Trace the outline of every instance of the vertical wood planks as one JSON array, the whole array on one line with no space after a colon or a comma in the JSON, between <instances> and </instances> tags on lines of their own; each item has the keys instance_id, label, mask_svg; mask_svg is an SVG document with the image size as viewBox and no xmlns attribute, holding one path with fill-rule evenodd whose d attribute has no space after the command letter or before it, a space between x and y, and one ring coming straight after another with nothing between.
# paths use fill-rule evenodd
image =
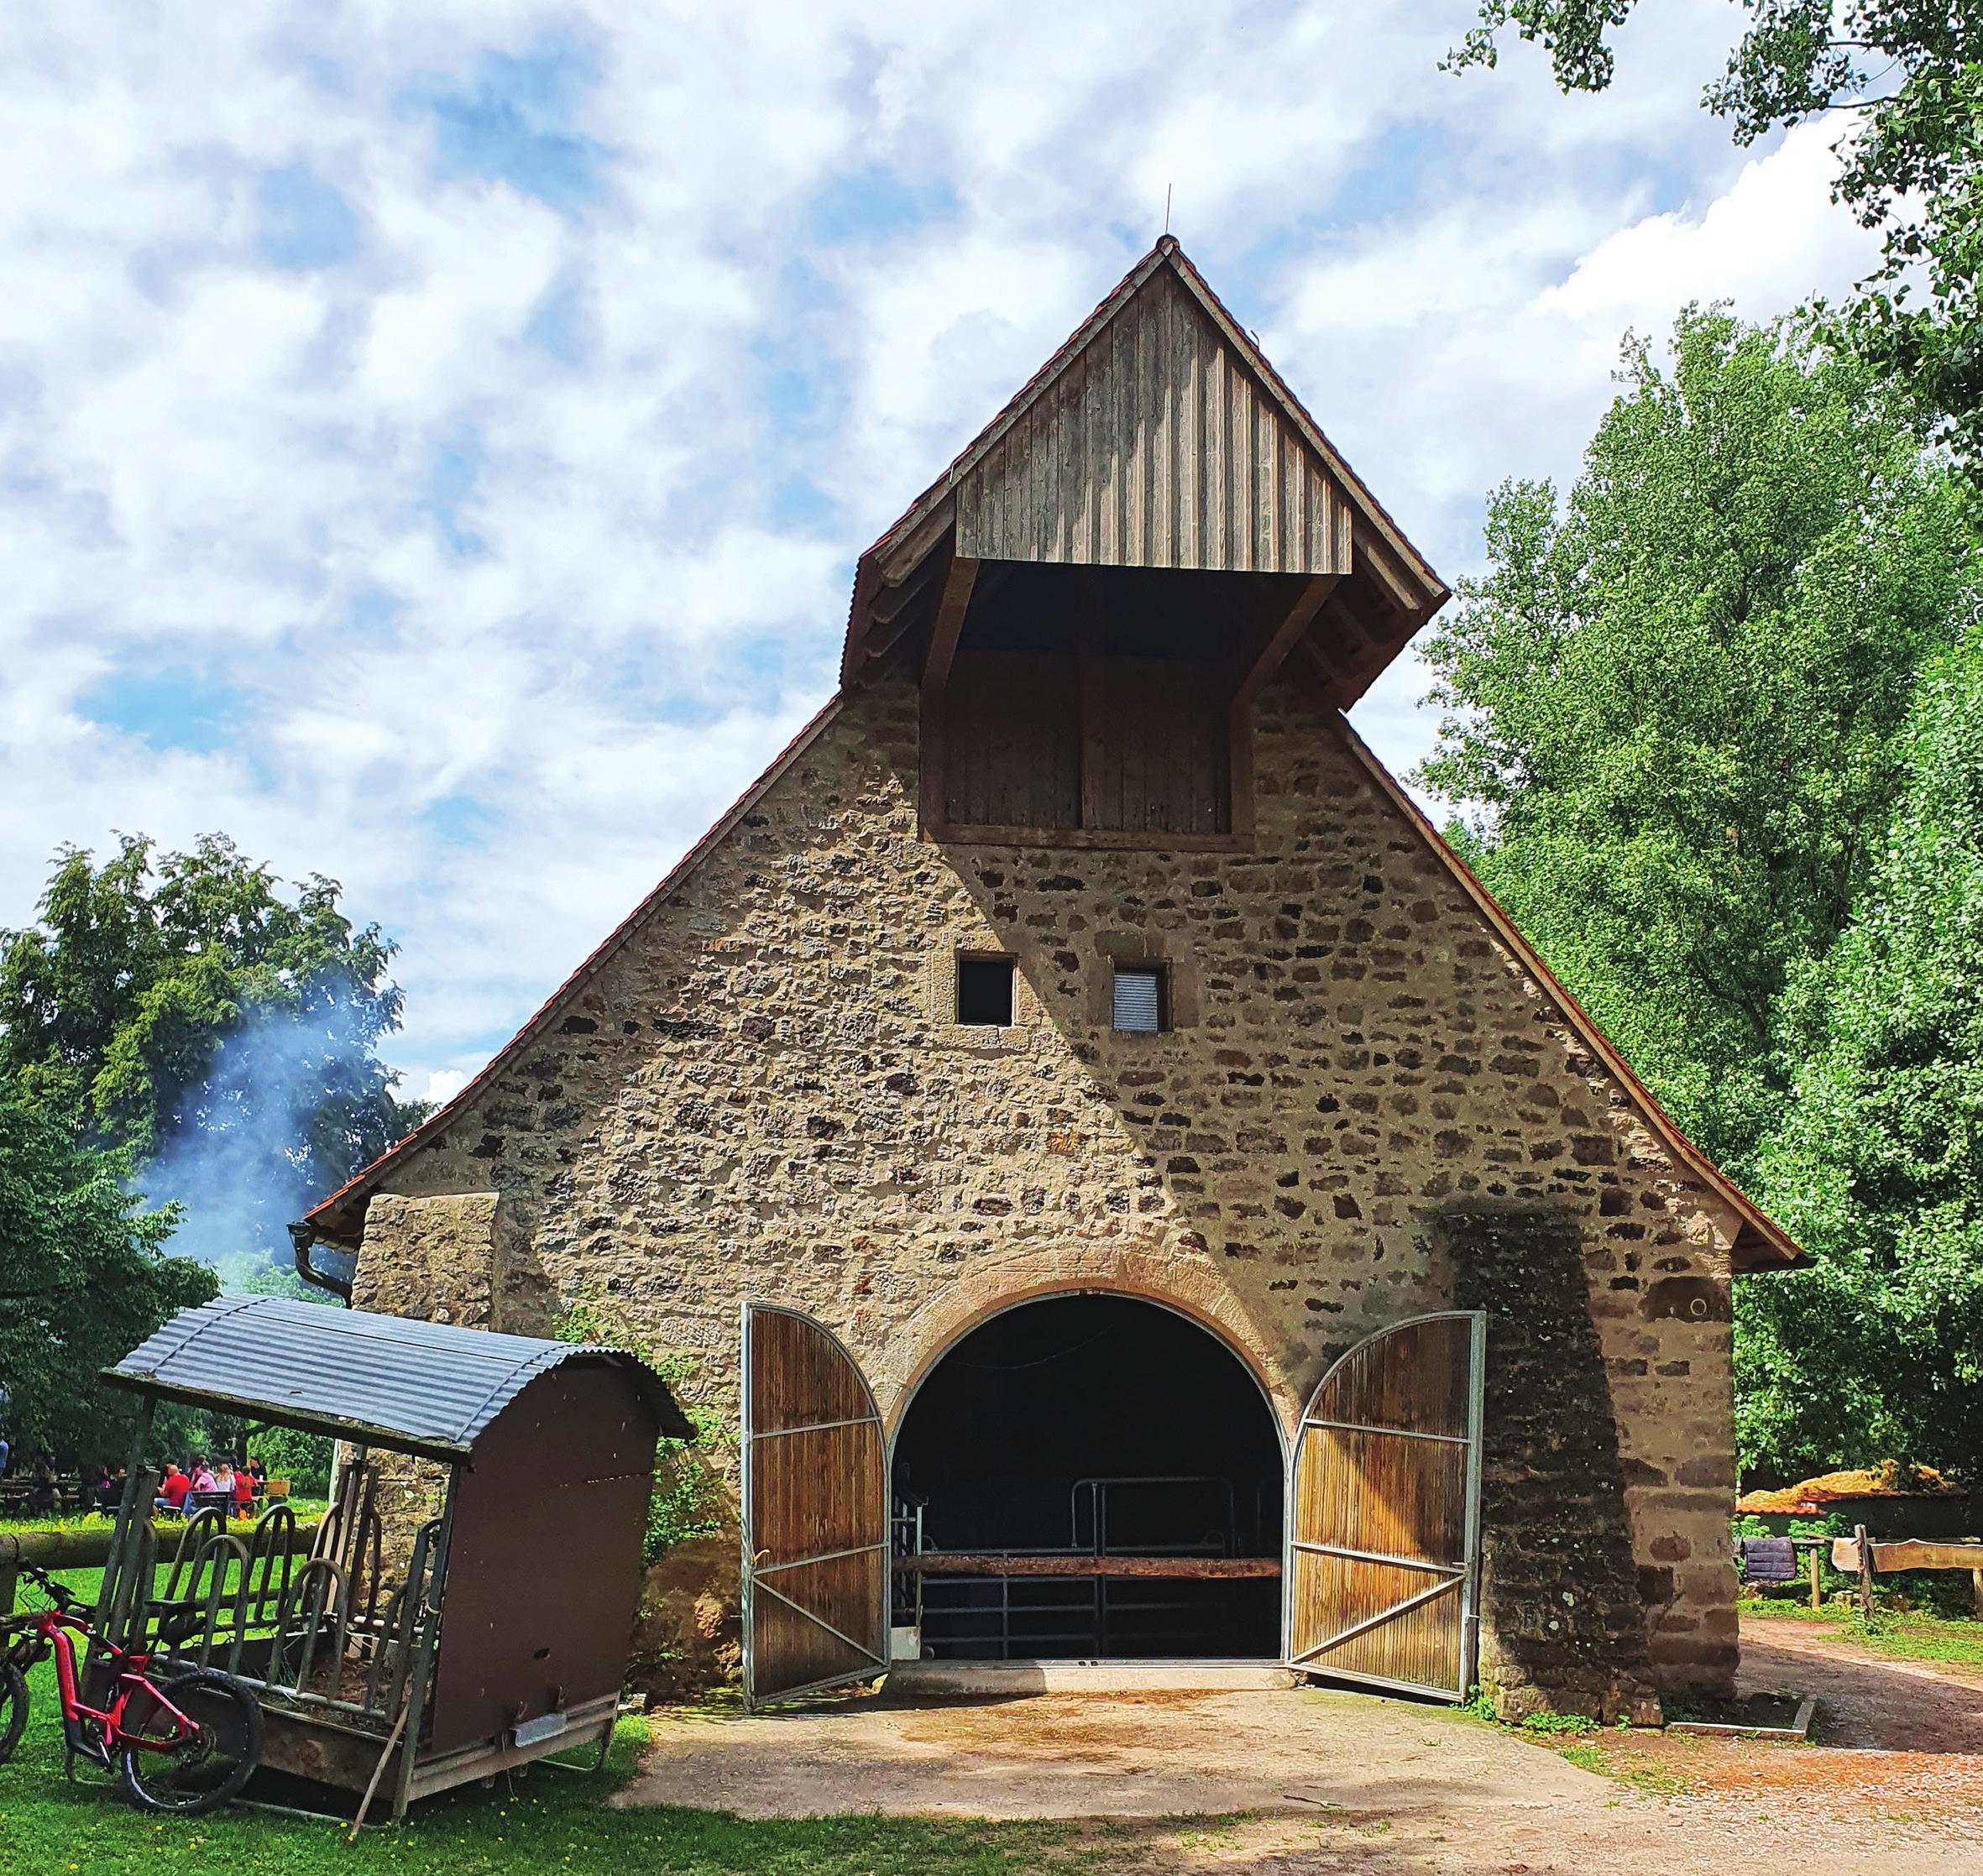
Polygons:
<instances>
[{"instance_id":1,"label":"vertical wood planks","mask_svg":"<svg viewBox=\"0 0 1983 1876\"><path fill-rule=\"evenodd\" d=\"M1125 657L1071 659L1038 654L965 651L956 656L953 683L939 703L944 755L942 802L932 818L944 826L1219 834L1232 829L1224 714L1207 687L1206 667L1184 660Z\"/></svg>"},{"instance_id":2,"label":"vertical wood planks","mask_svg":"<svg viewBox=\"0 0 1983 1876\"><path fill-rule=\"evenodd\" d=\"M945 756L941 822L951 825L1072 828L1080 827L1080 713L1074 661L1028 654L969 651L958 656L954 682L941 702Z\"/></svg>"},{"instance_id":3,"label":"vertical wood planks","mask_svg":"<svg viewBox=\"0 0 1983 1876\"><path fill-rule=\"evenodd\" d=\"M745 1319L745 1551L746 1696L752 1702L882 1670L887 1660L888 1558L887 1496L882 1425L871 1393L850 1356L823 1326L795 1311L750 1305Z\"/></svg>"},{"instance_id":4,"label":"vertical wood planks","mask_svg":"<svg viewBox=\"0 0 1983 1876\"><path fill-rule=\"evenodd\" d=\"M1292 1476L1288 1610L1290 1661L1308 1668L1463 1697L1468 1669L1467 1623L1478 1524L1480 1319L1468 1313L1445 1313L1406 1321L1357 1346L1327 1373L1309 1403L1297 1442Z\"/></svg>"},{"instance_id":5,"label":"vertical wood planks","mask_svg":"<svg viewBox=\"0 0 1983 1876\"><path fill-rule=\"evenodd\" d=\"M1159 268L958 483L956 552L965 557L1112 565L1346 573L1350 571L1350 503L1323 463L1167 268Z\"/></svg>"}]
</instances>

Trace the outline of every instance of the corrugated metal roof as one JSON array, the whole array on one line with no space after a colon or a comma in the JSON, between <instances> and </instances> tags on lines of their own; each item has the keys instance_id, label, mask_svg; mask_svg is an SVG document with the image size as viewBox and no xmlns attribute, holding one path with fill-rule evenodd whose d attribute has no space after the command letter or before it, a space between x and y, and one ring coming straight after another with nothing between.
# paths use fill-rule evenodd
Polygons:
<instances>
[{"instance_id":1,"label":"corrugated metal roof","mask_svg":"<svg viewBox=\"0 0 1983 1876\"><path fill-rule=\"evenodd\" d=\"M508 1335L268 1296L228 1296L180 1313L105 1375L112 1382L178 1400L224 1408L377 1445L445 1458L468 1455L478 1436L532 1381L568 1361L604 1361L633 1370L660 1415L662 1433L692 1439L693 1432L660 1377L636 1356L620 1351Z\"/></svg>"}]
</instances>

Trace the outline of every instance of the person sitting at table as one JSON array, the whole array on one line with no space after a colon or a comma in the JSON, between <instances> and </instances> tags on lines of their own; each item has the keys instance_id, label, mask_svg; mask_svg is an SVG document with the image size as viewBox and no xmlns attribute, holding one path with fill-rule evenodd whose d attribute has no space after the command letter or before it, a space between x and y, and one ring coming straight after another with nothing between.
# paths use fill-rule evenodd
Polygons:
<instances>
[{"instance_id":1,"label":"person sitting at table","mask_svg":"<svg viewBox=\"0 0 1983 1876\"><path fill-rule=\"evenodd\" d=\"M224 1502L224 1510L228 1515L232 1515L234 1508L235 1481L231 1461L224 1453L213 1462L212 1489L218 1500Z\"/></svg>"},{"instance_id":2,"label":"person sitting at table","mask_svg":"<svg viewBox=\"0 0 1983 1876\"><path fill-rule=\"evenodd\" d=\"M252 1513L257 1482L249 1467L251 1463L244 1461L233 1473L233 1486L236 1515L245 1517Z\"/></svg>"},{"instance_id":3,"label":"person sitting at table","mask_svg":"<svg viewBox=\"0 0 1983 1876\"><path fill-rule=\"evenodd\" d=\"M121 1466L113 1473L100 1468L100 1476L94 1493L94 1508L100 1514L114 1516L120 1508L127 1477L127 1468Z\"/></svg>"},{"instance_id":4,"label":"person sitting at table","mask_svg":"<svg viewBox=\"0 0 1983 1876\"><path fill-rule=\"evenodd\" d=\"M194 1494L209 1494L217 1490L216 1475L205 1455L196 1457L191 1474L191 1492Z\"/></svg>"},{"instance_id":5,"label":"person sitting at table","mask_svg":"<svg viewBox=\"0 0 1983 1876\"><path fill-rule=\"evenodd\" d=\"M175 1461L168 1461L154 1502L155 1508L175 1515L184 1515L186 1497L193 1486L191 1476Z\"/></svg>"},{"instance_id":6,"label":"person sitting at table","mask_svg":"<svg viewBox=\"0 0 1983 1876\"><path fill-rule=\"evenodd\" d=\"M26 1515L32 1517L50 1515L59 1509L59 1492L52 1465L45 1457L36 1467L32 1485L26 1498L24 1508Z\"/></svg>"}]
</instances>

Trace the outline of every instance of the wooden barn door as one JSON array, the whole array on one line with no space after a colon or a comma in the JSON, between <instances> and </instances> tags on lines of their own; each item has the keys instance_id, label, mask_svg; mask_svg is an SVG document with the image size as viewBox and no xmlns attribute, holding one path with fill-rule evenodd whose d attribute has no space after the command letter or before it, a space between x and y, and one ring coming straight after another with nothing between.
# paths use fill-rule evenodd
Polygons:
<instances>
[{"instance_id":1,"label":"wooden barn door","mask_svg":"<svg viewBox=\"0 0 1983 1876\"><path fill-rule=\"evenodd\" d=\"M873 1396L854 1360L832 1333L805 1314L777 1306L746 1303L743 1311L741 1450L743 1662L747 1706L874 1675L887 1668L889 1554L885 1443Z\"/></svg>"},{"instance_id":2,"label":"wooden barn door","mask_svg":"<svg viewBox=\"0 0 1983 1876\"><path fill-rule=\"evenodd\" d=\"M1331 1368L1311 1398L1291 1460L1287 1660L1294 1667L1456 1700L1465 1698L1473 1671L1485 1315L1451 1312L1406 1319L1359 1343Z\"/></svg>"}]
</instances>

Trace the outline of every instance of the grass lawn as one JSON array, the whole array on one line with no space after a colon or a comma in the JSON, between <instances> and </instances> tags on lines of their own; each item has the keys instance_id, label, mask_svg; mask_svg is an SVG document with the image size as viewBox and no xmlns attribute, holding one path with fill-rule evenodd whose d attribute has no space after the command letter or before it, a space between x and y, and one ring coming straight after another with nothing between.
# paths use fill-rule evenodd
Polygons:
<instances>
[{"instance_id":1,"label":"grass lawn","mask_svg":"<svg viewBox=\"0 0 1983 1876\"><path fill-rule=\"evenodd\" d=\"M1744 1600L1740 1606L1742 1620L1777 1620L1836 1627L1839 1638L1895 1658L1938 1661L1983 1669L1983 1621L1940 1617L1921 1612L1877 1612L1871 1625L1861 1623L1855 1609L1832 1604L1815 1612L1804 1605L1787 1601Z\"/></svg>"},{"instance_id":2,"label":"grass lawn","mask_svg":"<svg viewBox=\"0 0 1983 1876\"><path fill-rule=\"evenodd\" d=\"M723 1814L678 1810L610 1808L607 1800L631 1769L644 1731L637 1720L622 1721L605 1773L588 1778L540 1767L486 1792L472 1786L417 1805L402 1830L369 1830L353 1845L335 1825L241 1809L191 1822L159 1823L123 1804L98 1774L73 1788L63 1778L52 1664L32 1675L34 1705L27 1735L12 1763L0 1769L0 1870L32 1876L232 1875L256 1871L292 1876L322 1871L436 1873L553 1872L577 1876L628 1876L635 1870L809 1876L997 1876L1045 1869L1069 1875L1133 1866L1132 1843L1112 1846L1063 1824L994 1824L971 1821L849 1818L793 1821L746 1821ZM93 1592L97 1572L65 1575L79 1593ZM1175 1840L1204 1824L1180 1822L1150 1832Z\"/></svg>"},{"instance_id":3,"label":"grass lawn","mask_svg":"<svg viewBox=\"0 0 1983 1876\"><path fill-rule=\"evenodd\" d=\"M108 1532L115 1524L114 1516L92 1511L55 1516L44 1516L30 1518L0 1518L0 1534L29 1534L57 1532ZM285 1500L299 1521L306 1523L322 1517L327 1507L327 1500L300 1498ZM229 1520L237 1531L247 1529L269 1507L259 1504L249 1516ZM177 1520L160 1518L160 1528L168 1532L179 1528Z\"/></svg>"}]
</instances>

